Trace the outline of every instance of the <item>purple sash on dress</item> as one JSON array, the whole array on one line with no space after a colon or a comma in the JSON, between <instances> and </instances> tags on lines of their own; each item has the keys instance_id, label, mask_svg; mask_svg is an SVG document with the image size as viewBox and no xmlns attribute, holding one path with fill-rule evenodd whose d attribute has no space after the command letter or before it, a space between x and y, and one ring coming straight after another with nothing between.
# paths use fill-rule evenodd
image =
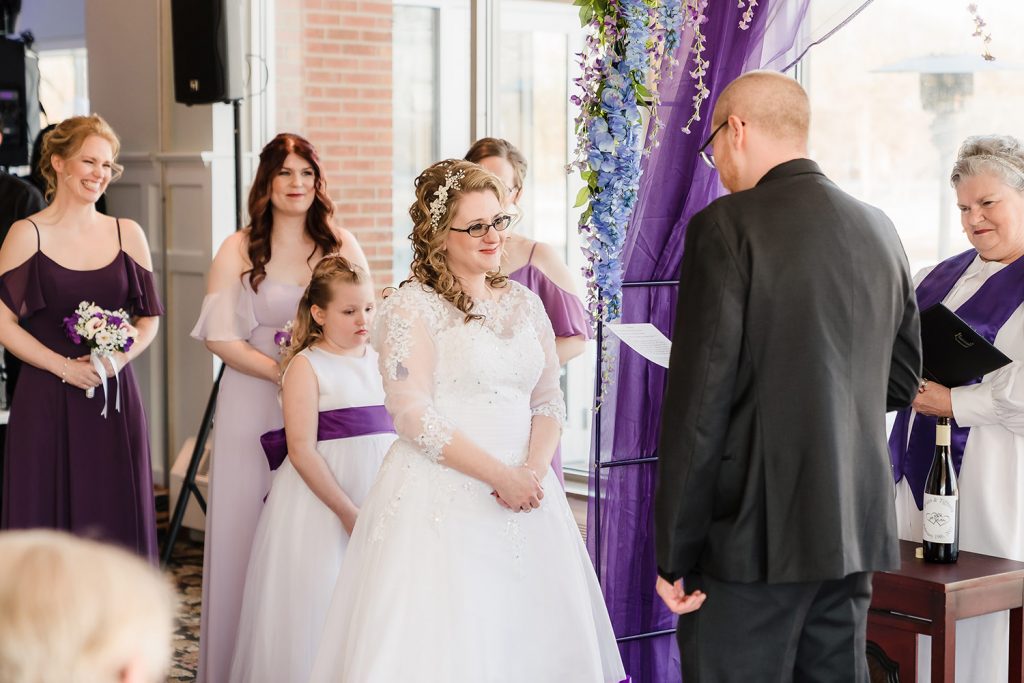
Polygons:
<instances>
[{"instance_id":1,"label":"purple sash on dress","mask_svg":"<svg viewBox=\"0 0 1024 683\"><path fill-rule=\"evenodd\" d=\"M318 418L317 441L323 441L386 433L395 433L392 419L383 405L343 408L320 412ZM287 443L284 429L278 429L264 434L259 438L271 470L279 468L287 456Z\"/></svg>"},{"instance_id":2,"label":"purple sash on dress","mask_svg":"<svg viewBox=\"0 0 1024 683\"><path fill-rule=\"evenodd\" d=\"M987 279L973 296L955 311L968 325L992 344L999 330L1024 300L1024 258L1020 258ZM918 507L922 509L924 484L933 458L936 417L917 414L908 440L907 435L912 409L908 407L898 412L888 443L896 483L906 476ZM972 249L939 263L924 279L916 289L919 309L923 310L942 301L966 271L978 254ZM951 423L951 451L955 470L958 475L970 427L958 427L954 419Z\"/></svg>"}]
</instances>

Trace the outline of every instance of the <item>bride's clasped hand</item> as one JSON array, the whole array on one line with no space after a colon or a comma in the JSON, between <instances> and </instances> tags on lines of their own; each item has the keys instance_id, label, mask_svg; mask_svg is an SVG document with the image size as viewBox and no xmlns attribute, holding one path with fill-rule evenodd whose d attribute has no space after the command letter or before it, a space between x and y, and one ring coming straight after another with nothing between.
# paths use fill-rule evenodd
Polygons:
<instances>
[{"instance_id":1,"label":"bride's clasped hand","mask_svg":"<svg viewBox=\"0 0 1024 683\"><path fill-rule=\"evenodd\" d=\"M495 488L492 494L500 505L515 512L527 512L540 507L544 492L541 478L535 470L527 464L516 467L507 467L501 480L493 484Z\"/></svg>"}]
</instances>

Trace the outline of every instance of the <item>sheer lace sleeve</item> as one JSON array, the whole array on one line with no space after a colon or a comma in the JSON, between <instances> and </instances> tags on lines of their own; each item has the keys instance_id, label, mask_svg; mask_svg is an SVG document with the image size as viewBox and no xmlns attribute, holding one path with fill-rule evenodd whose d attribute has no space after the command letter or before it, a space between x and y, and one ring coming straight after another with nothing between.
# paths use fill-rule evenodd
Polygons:
<instances>
[{"instance_id":1,"label":"sheer lace sleeve","mask_svg":"<svg viewBox=\"0 0 1024 683\"><path fill-rule=\"evenodd\" d=\"M560 384L560 364L557 356L552 325L540 300L530 292L525 299L528 310L528 318L533 325L544 352L545 361L544 368L531 396L531 411L534 416L543 415L552 418L562 427L565 419L565 406Z\"/></svg>"},{"instance_id":2,"label":"sheer lace sleeve","mask_svg":"<svg viewBox=\"0 0 1024 683\"><path fill-rule=\"evenodd\" d=\"M384 301L375 323L372 342L379 355L379 364L385 392L385 405L393 420L399 436L418 445L427 458L436 462L442 460L442 451L452 438L454 426L434 409L434 398L436 351L431 323L434 294L422 291L416 283L410 283Z\"/></svg>"},{"instance_id":3,"label":"sheer lace sleeve","mask_svg":"<svg viewBox=\"0 0 1024 683\"><path fill-rule=\"evenodd\" d=\"M251 290L240 281L236 281L233 285L222 290L206 295L202 304L200 315L191 334L193 338L206 341L229 341L248 340L259 323L256 319Z\"/></svg>"}]
</instances>

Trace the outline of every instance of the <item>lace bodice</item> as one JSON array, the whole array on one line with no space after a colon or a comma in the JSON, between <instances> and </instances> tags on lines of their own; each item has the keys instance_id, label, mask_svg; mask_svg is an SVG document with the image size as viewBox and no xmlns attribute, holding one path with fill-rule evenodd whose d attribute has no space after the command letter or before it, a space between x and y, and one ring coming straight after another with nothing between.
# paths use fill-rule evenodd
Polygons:
<instances>
[{"instance_id":1,"label":"lace bodice","mask_svg":"<svg viewBox=\"0 0 1024 683\"><path fill-rule=\"evenodd\" d=\"M497 301L478 303L474 310L486 317L466 323L463 313L420 283L410 282L384 301L376 319L372 341L379 354L387 405L400 438L415 444L428 459L438 462L456 429L465 429L469 436L482 423L517 420L542 414L563 423L564 405L559 382L559 367L551 325L537 296L518 283L510 282Z\"/></svg>"}]
</instances>

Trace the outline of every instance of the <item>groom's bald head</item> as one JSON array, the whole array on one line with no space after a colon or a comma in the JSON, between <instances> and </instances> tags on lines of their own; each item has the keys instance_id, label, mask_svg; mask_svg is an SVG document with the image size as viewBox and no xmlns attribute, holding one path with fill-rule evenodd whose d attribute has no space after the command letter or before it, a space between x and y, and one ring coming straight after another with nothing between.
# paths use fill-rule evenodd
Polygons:
<instances>
[{"instance_id":1,"label":"groom's bald head","mask_svg":"<svg viewBox=\"0 0 1024 683\"><path fill-rule=\"evenodd\" d=\"M752 123L763 130L768 137L806 147L809 129L810 111L807 94L797 81L778 72L766 71L751 71L742 75L730 83L719 96L714 109L713 124L717 125L731 115Z\"/></svg>"}]
</instances>

